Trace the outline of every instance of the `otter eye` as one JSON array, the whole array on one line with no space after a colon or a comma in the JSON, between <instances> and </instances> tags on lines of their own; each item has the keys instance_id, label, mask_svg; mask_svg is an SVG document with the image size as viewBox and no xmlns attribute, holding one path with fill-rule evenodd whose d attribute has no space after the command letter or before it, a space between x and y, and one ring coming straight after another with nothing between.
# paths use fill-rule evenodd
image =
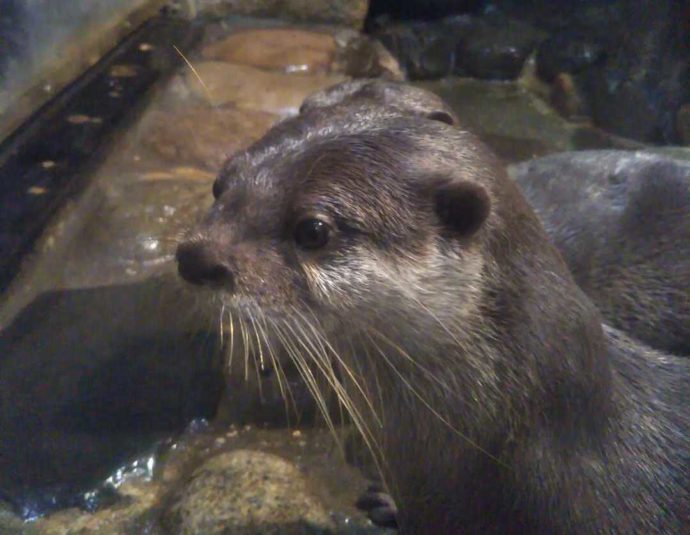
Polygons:
<instances>
[{"instance_id":1,"label":"otter eye","mask_svg":"<svg viewBox=\"0 0 690 535\"><path fill-rule=\"evenodd\" d=\"M318 249L324 247L329 241L331 229L327 223L319 219L309 218L301 221L295 226L294 237L296 243L300 248L310 250Z\"/></svg>"}]
</instances>

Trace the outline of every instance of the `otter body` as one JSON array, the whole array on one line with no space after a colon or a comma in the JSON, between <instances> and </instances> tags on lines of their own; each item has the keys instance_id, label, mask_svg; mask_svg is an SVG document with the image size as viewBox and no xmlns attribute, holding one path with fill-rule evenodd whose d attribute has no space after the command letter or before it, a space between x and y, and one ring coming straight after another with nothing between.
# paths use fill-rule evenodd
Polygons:
<instances>
[{"instance_id":1,"label":"otter body","mask_svg":"<svg viewBox=\"0 0 690 535\"><path fill-rule=\"evenodd\" d=\"M578 284L595 303L607 322L656 348L676 354L690 355L690 163L657 155L624 151L584 151L549 156L514 166L513 172L525 195L542 220L550 237L561 252Z\"/></svg>"},{"instance_id":2,"label":"otter body","mask_svg":"<svg viewBox=\"0 0 690 535\"><path fill-rule=\"evenodd\" d=\"M689 495L688 362L646 348L603 324L599 312L578 286L515 183L507 177L500 162L472 135L449 126L446 114L415 104L414 113L367 99L346 105L336 101L305 107L301 115L277 125L263 139L228 162L214 185L215 204L202 224L178 250L179 273L190 282L216 286L233 314L276 334L308 378L314 368L326 376L368 442L399 510L398 525L402 534L461 533L653 533L674 534L687 532Z\"/></svg>"}]
</instances>

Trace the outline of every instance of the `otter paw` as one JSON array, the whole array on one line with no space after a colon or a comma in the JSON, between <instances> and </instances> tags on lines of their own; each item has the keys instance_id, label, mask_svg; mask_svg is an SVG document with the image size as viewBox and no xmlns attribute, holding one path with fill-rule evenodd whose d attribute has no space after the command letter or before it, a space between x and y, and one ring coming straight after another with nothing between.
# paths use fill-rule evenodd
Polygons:
<instances>
[{"instance_id":1,"label":"otter paw","mask_svg":"<svg viewBox=\"0 0 690 535\"><path fill-rule=\"evenodd\" d=\"M397 508L391 496L386 493L380 486L374 484L369 486L366 492L357 500L356 505L359 509L365 511L369 519L377 526L382 527L397 528Z\"/></svg>"}]
</instances>

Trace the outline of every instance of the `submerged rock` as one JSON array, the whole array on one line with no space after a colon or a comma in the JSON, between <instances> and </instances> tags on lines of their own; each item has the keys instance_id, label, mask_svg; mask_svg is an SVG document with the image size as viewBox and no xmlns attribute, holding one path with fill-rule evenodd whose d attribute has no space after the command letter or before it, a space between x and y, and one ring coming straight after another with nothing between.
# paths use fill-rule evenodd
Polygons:
<instances>
[{"instance_id":1,"label":"submerged rock","mask_svg":"<svg viewBox=\"0 0 690 535\"><path fill-rule=\"evenodd\" d=\"M166 160L189 166L196 166L214 172L218 171L225 160L261 137L279 118L275 115L261 111L203 106L194 106L175 111L152 111L145 119L140 136L140 144Z\"/></svg>"},{"instance_id":2,"label":"submerged rock","mask_svg":"<svg viewBox=\"0 0 690 535\"><path fill-rule=\"evenodd\" d=\"M296 114L303 100L312 93L345 80L345 76L321 74L315 75L286 74L266 71L249 66L209 61L195 65L196 73L190 72L185 74L186 81L191 90L200 98L205 100L213 106L228 104L244 109L259 110L282 115Z\"/></svg>"},{"instance_id":3,"label":"submerged rock","mask_svg":"<svg viewBox=\"0 0 690 535\"><path fill-rule=\"evenodd\" d=\"M230 533L238 535L302 535L332 532L334 525L327 512L318 499L309 492L307 483L297 467L280 457L258 451L246 450L237 450L212 457L196 470L187 484L169 506L163 517L163 524L170 534L205 534L209 535Z\"/></svg>"},{"instance_id":4,"label":"submerged rock","mask_svg":"<svg viewBox=\"0 0 690 535\"><path fill-rule=\"evenodd\" d=\"M272 70L278 70L286 72L319 73L329 72L335 55L336 45L334 37L327 33L288 28L266 28L262 29L249 29L237 31L225 38L204 48L201 55L206 59L246 65Z\"/></svg>"}]
</instances>

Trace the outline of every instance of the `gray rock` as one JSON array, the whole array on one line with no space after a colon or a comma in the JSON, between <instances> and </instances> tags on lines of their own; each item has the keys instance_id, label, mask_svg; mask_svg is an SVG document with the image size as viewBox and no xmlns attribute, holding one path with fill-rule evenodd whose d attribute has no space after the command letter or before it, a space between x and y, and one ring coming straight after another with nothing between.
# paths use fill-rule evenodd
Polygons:
<instances>
[{"instance_id":1,"label":"gray rock","mask_svg":"<svg viewBox=\"0 0 690 535\"><path fill-rule=\"evenodd\" d=\"M678 354L690 354L690 163L640 151L585 151L553 155L514 166L510 170L544 223L547 231L570 267L577 282L599 308L607 322L656 348Z\"/></svg>"},{"instance_id":2,"label":"gray rock","mask_svg":"<svg viewBox=\"0 0 690 535\"><path fill-rule=\"evenodd\" d=\"M464 78L451 78L434 82L422 82L415 84L439 95L453 108L460 120L461 124L477 134L505 160L514 162L576 148L573 138L576 133L572 125L556 113L538 98L517 84L502 82L490 82Z\"/></svg>"},{"instance_id":3,"label":"gray rock","mask_svg":"<svg viewBox=\"0 0 690 535\"><path fill-rule=\"evenodd\" d=\"M185 300L185 291L162 279L139 284L101 287L43 294L22 311L0 334L0 430L0 495L11 497L14 506L28 516L61 507L86 504L83 493L94 488L122 463L151 450L156 442L182 430L195 417L212 417L224 386L217 358L217 340L204 334L196 334L198 326L191 300Z\"/></svg>"},{"instance_id":4,"label":"gray rock","mask_svg":"<svg viewBox=\"0 0 690 535\"><path fill-rule=\"evenodd\" d=\"M457 58L456 73L460 74L465 73L480 79L506 80L515 79L519 75L528 56L545 37L545 33L525 23L505 17L491 16L478 19L468 29L467 33L462 37L460 46L457 51Z\"/></svg>"},{"instance_id":5,"label":"gray rock","mask_svg":"<svg viewBox=\"0 0 690 535\"><path fill-rule=\"evenodd\" d=\"M435 21L420 21L397 23L384 26L373 34L383 42L400 61L412 79L428 79L442 77L451 74L468 75L482 79L513 79L518 76L527 57L547 34L519 21L493 15L480 17L463 15Z\"/></svg>"},{"instance_id":6,"label":"gray rock","mask_svg":"<svg viewBox=\"0 0 690 535\"><path fill-rule=\"evenodd\" d=\"M317 534L332 533L335 526L322 504L308 490L307 483L297 467L278 456L251 450L237 450L210 458L194 472L186 487L182 489L163 516L163 525L172 534L189 534L278 535Z\"/></svg>"}]
</instances>

